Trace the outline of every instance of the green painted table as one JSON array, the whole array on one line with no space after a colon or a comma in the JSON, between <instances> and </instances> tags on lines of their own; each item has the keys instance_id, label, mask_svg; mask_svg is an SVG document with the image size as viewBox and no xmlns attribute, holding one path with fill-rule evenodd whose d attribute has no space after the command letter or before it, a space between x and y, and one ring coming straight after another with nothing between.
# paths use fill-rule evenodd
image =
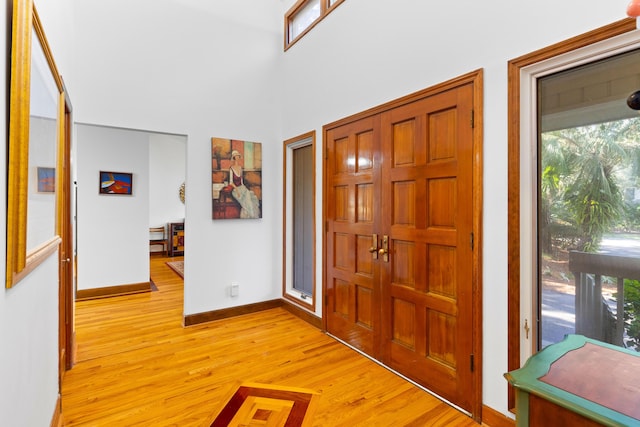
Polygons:
<instances>
[{"instance_id":1,"label":"green painted table","mask_svg":"<svg viewBox=\"0 0 640 427\"><path fill-rule=\"evenodd\" d=\"M518 427L525 426L560 426L564 427L577 426L640 426L640 354L630 350L586 338L579 335L567 335L563 341L549 346L530 358L521 369L510 372L504 375L516 391L516 423Z\"/></svg>"}]
</instances>

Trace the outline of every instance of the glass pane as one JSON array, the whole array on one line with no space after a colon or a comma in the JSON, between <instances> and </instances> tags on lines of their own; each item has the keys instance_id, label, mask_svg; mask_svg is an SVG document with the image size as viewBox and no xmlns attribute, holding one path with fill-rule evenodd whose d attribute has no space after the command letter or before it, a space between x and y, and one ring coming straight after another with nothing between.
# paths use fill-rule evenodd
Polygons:
<instances>
[{"instance_id":1,"label":"glass pane","mask_svg":"<svg viewBox=\"0 0 640 427\"><path fill-rule=\"evenodd\" d=\"M562 340L565 334L575 333L640 351L640 114L627 106L627 97L640 88L640 51L634 51L546 77L538 81L540 129L538 151L538 252L539 348Z\"/></svg>"},{"instance_id":2,"label":"glass pane","mask_svg":"<svg viewBox=\"0 0 640 427\"><path fill-rule=\"evenodd\" d=\"M310 0L294 15L292 17L290 21L290 40L293 40L303 32L314 22L320 17L321 7L320 0Z\"/></svg>"},{"instance_id":3,"label":"glass pane","mask_svg":"<svg viewBox=\"0 0 640 427\"><path fill-rule=\"evenodd\" d=\"M313 207L313 145L293 149L293 189L292 193L293 203L293 288L310 297L313 291L313 246L314 242L313 227L313 220L314 216Z\"/></svg>"},{"instance_id":4,"label":"glass pane","mask_svg":"<svg viewBox=\"0 0 640 427\"><path fill-rule=\"evenodd\" d=\"M32 64L30 98L29 157L29 180L27 222L27 254L55 236L56 202L56 191L55 184L57 153L57 121L59 94L57 86L36 33L32 32Z\"/></svg>"}]
</instances>

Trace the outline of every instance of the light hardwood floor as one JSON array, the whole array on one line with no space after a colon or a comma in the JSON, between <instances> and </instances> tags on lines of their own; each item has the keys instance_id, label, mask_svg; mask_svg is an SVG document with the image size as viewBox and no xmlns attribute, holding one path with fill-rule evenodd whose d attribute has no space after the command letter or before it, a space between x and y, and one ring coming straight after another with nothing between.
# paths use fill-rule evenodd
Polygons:
<instances>
[{"instance_id":1,"label":"light hardwood floor","mask_svg":"<svg viewBox=\"0 0 640 427\"><path fill-rule=\"evenodd\" d=\"M154 292L78 302L76 306L76 333L77 347L76 364L64 377L62 391L64 426L208 426L240 383L249 382L310 389L320 394L313 419L313 426L479 426L473 420L335 340L285 310L279 308L184 328L182 324L183 298L183 280L164 263L168 258L151 257L151 276L158 289Z\"/></svg>"}]
</instances>

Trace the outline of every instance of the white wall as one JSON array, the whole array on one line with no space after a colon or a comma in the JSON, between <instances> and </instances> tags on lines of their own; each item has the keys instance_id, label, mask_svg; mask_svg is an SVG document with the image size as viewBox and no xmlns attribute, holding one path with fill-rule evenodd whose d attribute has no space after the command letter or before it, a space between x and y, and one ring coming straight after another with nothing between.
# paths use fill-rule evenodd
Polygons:
<instances>
[{"instance_id":1,"label":"white wall","mask_svg":"<svg viewBox=\"0 0 640 427\"><path fill-rule=\"evenodd\" d=\"M187 135L186 188L185 315L278 298L281 294L281 172L278 168L282 154L278 60L282 45L282 25L278 0L222 0L210 3L193 0L172 0L110 1L87 0L75 3L75 54L78 59L73 87L75 91L74 104L77 121ZM211 169L211 136L262 142L263 149L263 218L256 220L212 220ZM233 298L228 293L232 280L240 284L240 296Z\"/></svg>"},{"instance_id":2,"label":"white wall","mask_svg":"<svg viewBox=\"0 0 640 427\"><path fill-rule=\"evenodd\" d=\"M0 292L0 424L21 427L50 425L58 395L58 293L57 252L15 286L8 290L4 290L4 279ZM60 71L64 77L71 59L70 49L62 49L70 46L70 16L64 12L70 9L71 0L36 0L40 17ZM6 138L0 153L0 234L6 237ZM7 15L8 8L4 7L0 9L0 46L8 46L8 23L11 17ZM8 102L0 102L0 133L5 136L8 128L6 106ZM0 81L7 82L7 71L9 56L5 53L0 61ZM0 97L4 100L8 99L7 85L1 84ZM6 260L6 245L0 245L1 259ZM0 263L0 274L5 277L5 261Z\"/></svg>"},{"instance_id":3,"label":"white wall","mask_svg":"<svg viewBox=\"0 0 640 427\"><path fill-rule=\"evenodd\" d=\"M188 134L187 183L190 193L186 209L188 237L185 292L185 314L190 314L279 296L281 267L281 224L279 212L280 200L281 141L314 129L321 135L322 125L479 68L484 68L484 204L483 208L484 364L484 403L506 414L506 383L502 376L507 368L507 61L519 56L623 18L627 0L604 2L595 0L558 2L549 0L530 3L501 0L489 3L473 1L429 3L404 0L389 2L381 0L348 0L286 53L282 52L282 16L294 1L245 1L234 3L229 1L195 14L193 2L177 12L170 1L152 11L141 40L128 27L139 21L142 11L135 6L117 35L100 28L111 24L109 17L123 22L112 7L84 1L75 13L83 12L77 40L93 41L77 52L91 58L91 48L110 57L121 51L129 72L124 83L116 68L99 69L98 61L86 61L80 84L85 112L100 121ZM241 221L226 223L211 222L208 172L209 140L212 135L265 142L265 211L261 222ZM256 9L280 7L272 29L254 28L266 22L267 11ZM176 16L166 33L153 31L165 12ZM234 279L242 285L239 299L229 299L226 286ZM123 96L132 101L124 109L118 99ZM150 82L142 81L150 69L155 70ZM318 150L318 171L322 170L322 150ZM322 191L318 191L318 211L320 215ZM158 36L159 49L149 38ZM321 270L317 271L317 284L321 286ZM200 38L207 41L202 45L192 43ZM317 249L319 269L322 251ZM187 43L181 52L176 45ZM323 235L319 221L317 235ZM273 65L273 54L279 62ZM317 188L321 188L319 172Z\"/></svg>"},{"instance_id":4,"label":"white wall","mask_svg":"<svg viewBox=\"0 0 640 427\"><path fill-rule=\"evenodd\" d=\"M77 252L78 256L77 289L82 290L149 282L149 251L148 247L149 207L149 139L147 133L122 129L80 124L76 126L77 170ZM132 195L111 195L99 194L99 171L126 172L133 174Z\"/></svg>"},{"instance_id":5,"label":"white wall","mask_svg":"<svg viewBox=\"0 0 640 427\"><path fill-rule=\"evenodd\" d=\"M440 2L348 0L286 53L282 53L282 16L295 0L222 0L207 3L196 0L115 0L108 2L88 0L74 3L74 73L66 76L78 121L188 135L186 227L188 243L186 254L185 315L280 297L281 280L281 196L282 140L316 129L321 144L322 125L479 68L484 68L484 196L483 217L484 355L483 403L506 414L506 383L502 376L507 368L507 61L519 56L623 18L627 0L583 0L516 2L511 0ZM264 211L262 220L211 221L210 138L214 136L263 142ZM10 303L29 313L28 300L8 301L13 293L0 298L0 313ZM240 283L240 297L231 298L227 291L231 280ZM19 339L2 336L2 346L20 343ZM2 380L2 398L12 396ZM318 213L321 209L321 184L318 180ZM8 384L20 383L11 371ZM321 150L318 150L318 171L322 170ZM1 369L3 381L8 373L5 362ZM6 398L0 400L3 411L9 408ZM8 334L4 322L0 333ZM319 222L317 235L322 236ZM52 6L53 0L42 0Z\"/></svg>"},{"instance_id":6,"label":"white wall","mask_svg":"<svg viewBox=\"0 0 640 427\"><path fill-rule=\"evenodd\" d=\"M480 2L473 0L434 3L405 0L394 1L392 7L384 0L348 0L283 55L284 98L283 107L283 138L289 138L315 128L321 136L322 125L480 68L484 68L484 110L483 299L484 303L483 322L483 403L507 415L506 382L502 376L507 369L507 64L509 60L624 18L627 0L603 1L591 0L517 2L506 0ZM294 2L282 3L282 14ZM303 100L303 108L293 100ZM318 165L323 161L318 149ZM321 188L321 176L316 186ZM321 223L316 233L321 235Z\"/></svg>"},{"instance_id":7,"label":"white wall","mask_svg":"<svg viewBox=\"0 0 640 427\"><path fill-rule=\"evenodd\" d=\"M1 291L0 304L0 340L2 348L0 352L0 420L2 425L21 426L45 426L50 424L58 394L58 289L57 274L58 256L57 251L27 277L10 289Z\"/></svg>"},{"instance_id":8,"label":"white wall","mask_svg":"<svg viewBox=\"0 0 640 427\"><path fill-rule=\"evenodd\" d=\"M184 220L185 214L185 207L179 198L179 187L185 180L186 144L186 136L151 133L149 134L149 226L158 226L165 225L169 222L179 222Z\"/></svg>"}]
</instances>

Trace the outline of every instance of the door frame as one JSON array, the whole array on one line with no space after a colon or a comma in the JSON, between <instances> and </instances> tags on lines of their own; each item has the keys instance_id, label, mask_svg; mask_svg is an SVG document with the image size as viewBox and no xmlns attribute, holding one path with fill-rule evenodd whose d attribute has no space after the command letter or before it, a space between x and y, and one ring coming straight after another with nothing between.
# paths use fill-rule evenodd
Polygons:
<instances>
[{"instance_id":1,"label":"door frame","mask_svg":"<svg viewBox=\"0 0 640 427\"><path fill-rule=\"evenodd\" d=\"M74 255L72 205L71 152L73 120L72 115L72 104L65 86L64 94L62 127L60 137L60 146L59 151L61 170L59 183L60 193L58 212L58 228L60 232L61 241L58 252L59 270L59 385L61 389L64 373L72 367L74 362L75 333L74 326L74 303L75 299L74 274L75 259Z\"/></svg>"},{"instance_id":2,"label":"door frame","mask_svg":"<svg viewBox=\"0 0 640 427\"><path fill-rule=\"evenodd\" d=\"M482 418L482 384L483 350L482 321L483 317L482 254L483 247L482 228L483 175L483 70L479 69L463 75L344 118L327 124L323 126L322 167L323 172L322 181L323 204L322 209L322 284L323 288L322 321L323 329L327 330L327 270L328 266L327 251L327 218L328 212L326 160L328 155L327 134L330 129L363 119L444 91L472 83L473 89L474 112L472 121L473 143L473 201L473 226L474 243L472 272L473 288L472 303L474 311L472 317L473 328L471 332L474 358L472 409L472 416L476 421L480 422Z\"/></svg>"},{"instance_id":3,"label":"door frame","mask_svg":"<svg viewBox=\"0 0 640 427\"><path fill-rule=\"evenodd\" d=\"M526 316L531 319L532 302L531 285L535 268L531 263L534 243L534 232L531 224L532 194L521 192L522 180L530 179L531 172L521 158L526 154L530 146L529 142L537 130L535 116L530 115L535 97L531 93L531 83L527 84L527 80L535 77L530 73L525 75L527 70L564 55L575 54L575 58L564 64L577 65L587 55L593 61L594 57L580 51L634 31L636 27L636 19L626 18L616 22L511 60L508 63L508 306L508 370L512 371L521 367L527 357L533 353L533 342L527 338L529 325L522 320ZM515 389L508 383L508 409L515 412ZM600 51L598 55L603 56L612 55L610 47ZM535 329L535 322L531 322L534 336L538 333Z\"/></svg>"},{"instance_id":4,"label":"door frame","mask_svg":"<svg viewBox=\"0 0 640 427\"><path fill-rule=\"evenodd\" d=\"M308 310L315 312L317 308L316 291L316 177L316 131L314 130L284 141L283 146L283 168L284 172L283 185L283 270L283 277L282 294L285 299ZM295 204L292 198L293 194L293 153L296 149L311 146L313 162L310 173L313 178L312 187L312 224L310 232L312 241L312 287L312 294L310 298L305 296L295 288L293 281L293 264L292 255L295 251L293 240L293 212L295 208Z\"/></svg>"}]
</instances>

